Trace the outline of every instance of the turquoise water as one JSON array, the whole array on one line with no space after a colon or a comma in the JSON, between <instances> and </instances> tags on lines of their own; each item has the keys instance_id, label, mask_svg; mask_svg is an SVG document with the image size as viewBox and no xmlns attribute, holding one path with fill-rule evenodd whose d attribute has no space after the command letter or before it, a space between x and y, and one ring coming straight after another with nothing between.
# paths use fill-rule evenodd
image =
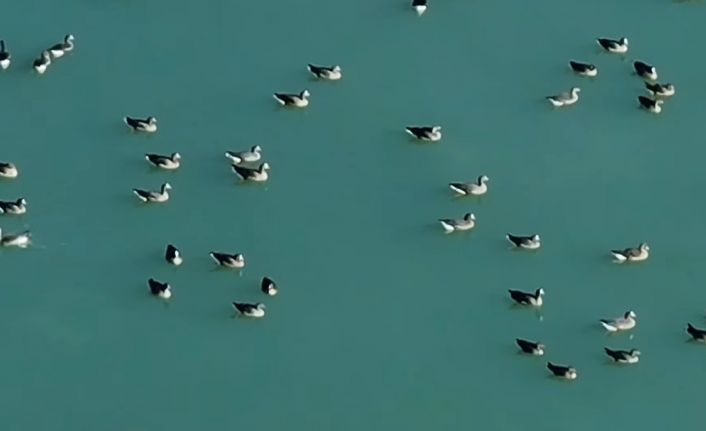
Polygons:
<instances>
[{"instance_id":1,"label":"turquoise water","mask_svg":"<svg viewBox=\"0 0 706 431\"><path fill-rule=\"evenodd\" d=\"M35 245L25 250L0 249L2 354L0 427L4 430L176 430L211 429L413 430L475 428L491 430L595 430L627 427L701 429L705 349L686 342L686 321L705 328L706 292L703 288L703 141L704 60L699 53L706 36L704 4L677 4L667 0L503 2L437 1L418 19L404 1L294 2L77 1L16 2L4 6L2 35L13 55L13 67L0 74L1 160L14 161L22 172L17 180L0 182L0 199L28 198L28 215L0 218L0 227L9 232L31 228ZM630 73L633 58L655 63L664 81L674 82L678 92L658 117L635 108L643 84ZM239 186L222 152L261 144L272 178L265 186ZM67 31L76 35L76 50L38 78L29 65L42 48L59 41ZM641 266L615 266L606 251L643 242L651 243L652 259ZM547 292L542 314L511 308L505 289L533 290L541 284ZM491 177L490 193L481 199L453 199L446 183L472 179L483 173ZM639 322L633 337L604 335L596 319L620 314L635 309ZM401 128L415 123L443 125L445 139L438 145L412 144ZM310 108L299 112L279 109L269 96L274 91L300 91L306 87L312 92ZM216 270L206 254L213 249L245 253L248 265L242 274ZM166 179L175 187L166 205L143 206L129 193L133 187L156 188ZM479 218L476 231L445 237L435 219L460 216L470 210ZM535 253L512 252L502 237L507 232L542 234L543 248ZM119 121L123 115L158 116L160 129L155 136L132 135ZM311 81L304 68L307 62L341 64L345 78L337 83ZM613 367L602 352L603 346L641 349L644 357L635 367ZM145 152L172 153L185 157L179 172L157 172L142 159ZM230 302L266 301L267 318L253 321L232 317ZM627 59L596 52L595 36L631 38ZM552 110L541 97L581 86L581 102L566 110ZM514 337L538 339L548 345L545 359L518 356ZM578 367L579 380L567 384L548 377L546 359ZM150 297L145 283L149 276L171 282L175 294L167 305ZM571 59L595 62L601 71L595 80L573 77L565 64ZM171 268L161 258L167 242L176 244L186 257L183 267ZM270 299L260 293L258 283L263 274L278 280L281 295Z\"/></svg>"}]
</instances>

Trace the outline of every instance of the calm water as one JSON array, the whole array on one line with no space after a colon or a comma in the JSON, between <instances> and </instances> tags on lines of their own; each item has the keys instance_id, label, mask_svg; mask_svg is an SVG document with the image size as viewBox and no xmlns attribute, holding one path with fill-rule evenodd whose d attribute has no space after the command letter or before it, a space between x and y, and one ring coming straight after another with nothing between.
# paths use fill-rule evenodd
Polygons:
<instances>
[{"instance_id":1,"label":"calm water","mask_svg":"<svg viewBox=\"0 0 706 431\"><path fill-rule=\"evenodd\" d=\"M0 183L0 199L28 198L30 212L21 218L1 217L0 226L8 232L32 229L34 248L0 251L1 290L0 427L4 430L191 430L195 429L378 430L592 430L624 427L702 429L706 349L686 342L686 321L706 327L704 277L704 99L702 42L706 39L704 4L677 4L667 0L585 1L437 1L418 19L403 0L229 2L47 1L6 3L2 31L15 60L10 70L0 74L1 159L17 162L22 174L16 181ZM676 83L678 93L658 117L635 109L643 84L629 72L636 57L657 64L662 80ZM238 186L222 152L261 144L273 170L266 186ZM76 50L39 77L29 70L39 50L60 40L67 31L76 34ZM541 285L548 292L542 316L509 306L506 288L532 290ZM641 266L613 266L605 251L642 242L652 245L652 260ZM604 335L596 319L616 315L633 308L640 319L633 338ZM453 199L445 184L482 175L491 177L491 192L482 199ZM400 129L412 123L441 123L446 135L439 145L415 145ZM249 264L243 274L216 270L206 254L213 249L245 253ZM313 95L307 111L281 111L270 98L271 92L306 89ZM168 205L141 206L130 192L133 187L156 188L166 179L175 187ZM460 216L470 210L478 216L478 229L467 235L444 236L435 219ZM512 252L502 237L507 231L542 234L544 247L536 253ZM119 121L125 115L157 115L161 130L154 136L134 136ZM143 161L144 152L182 153L183 168L175 173L156 172ZM342 64L345 78L337 83L311 81L305 70L306 62ZM605 346L642 349L642 363L633 367L611 366L601 350ZM229 302L266 300L269 315L262 320L233 319ZM630 37L630 52L625 59L596 52L595 36ZM575 85L583 89L580 104L554 112L542 98ZM516 336L542 340L549 347L545 359L519 357L513 343ZM550 379L544 365L546 359L577 366L580 380L567 384ZM171 282L175 294L168 304L149 298L145 281L150 276ZM601 72L595 80L574 77L565 65L569 59L596 62ZM176 270L161 259L167 241L181 248L187 262ZM263 274L277 279L280 296L265 299L257 286Z\"/></svg>"}]
</instances>

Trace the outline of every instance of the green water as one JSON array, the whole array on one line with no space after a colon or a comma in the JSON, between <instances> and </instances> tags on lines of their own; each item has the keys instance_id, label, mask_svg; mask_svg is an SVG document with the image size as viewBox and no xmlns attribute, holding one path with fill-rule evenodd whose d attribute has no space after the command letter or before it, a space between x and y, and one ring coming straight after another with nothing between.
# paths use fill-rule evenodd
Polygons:
<instances>
[{"instance_id":1,"label":"green water","mask_svg":"<svg viewBox=\"0 0 706 431\"><path fill-rule=\"evenodd\" d=\"M6 3L1 32L13 55L13 67L0 74L1 158L18 164L20 178L0 183L0 199L28 198L28 215L0 218L0 227L9 232L31 228L35 245L25 250L0 250L1 289L0 426L3 431L248 429L255 430L497 430L702 429L706 349L686 342L686 321L706 327L703 275L704 202L703 79L704 4L678 4L667 0L583 1L432 1L427 14L418 19L404 1L111 1L47 1ZM678 93L657 117L635 108L643 84L629 72L636 57L656 64L663 80L676 83ZM260 144L273 170L265 186L239 186L222 152ZM68 32L76 35L76 49L39 77L30 71L33 58ZM651 243L652 259L640 267L612 265L606 250L643 242ZM453 199L445 184L482 175L491 176L490 193L482 199ZM510 307L506 288L532 290L541 285L547 293L542 315ZM639 314L634 337L604 335L596 319L619 315L630 308ZM402 131L403 125L442 124L445 138L439 145L415 145ZM312 92L310 108L299 112L279 109L269 95L274 91L300 91L306 87ZM207 254L211 249L245 253L248 264L242 275L215 269ZM129 193L133 187L156 188L167 179L175 189L166 205L143 206ZM467 210L477 214L477 229L466 235L443 236L437 217L460 217ZM512 252L502 237L507 231L542 234L543 248L535 253ZM158 116L160 130L155 136L132 135L119 121L123 115ZM182 153L183 167L177 172L155 172L143 159L144 152ZM345 78L337 83L311 81L305 70L306 62L341 64ZM611 366L601 350L604 346L641 349L642 361L634 367ZM596 52L595 36L630 37L630 52L625 59ZM581 102L567 110L552 110L542 98L575 85L582 87ZM231 301L266 301L265 320L232 319ZM579 380L567 384L548 377L546 359L578 367ZM513 342L517 336L544 341L546 358L519 357ZM148 296L146 282L149 276L171 282L174 295L167 305ZM569 59L595 62L601 72L595 80L574 77L565 65ZM186 257L182 268L169 267L161 258L167 242L176 244ZM278 280L281 295L270 299L260 293L258 283L263 274Z\"/></svg>"}]
</instances>

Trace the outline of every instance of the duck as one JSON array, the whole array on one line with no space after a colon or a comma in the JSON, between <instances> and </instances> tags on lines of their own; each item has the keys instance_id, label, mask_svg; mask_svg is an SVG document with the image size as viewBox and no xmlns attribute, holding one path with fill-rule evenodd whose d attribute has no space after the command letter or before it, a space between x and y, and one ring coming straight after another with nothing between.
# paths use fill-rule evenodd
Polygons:
<instances>
[{"instance_id":1,"label":"duck","mask_svg":"<svg viewBox=\"0 0 706 431\"><path fill-rule=\"evenodd\" d=\"M0 231L0 245L2 246L9 247L13 246L23 248L27 247L30 243L31 233L29 230L17 234L3 235L1 228Z\"/></svg>"},{"instance_id":2,"label":"duck","mask_svg":"<svg viewBox=\"0 0 706 431\"><path fill-rule=\"evenodd\" d=\"M441 128L440 126L409 126L404 129L407 133L419 140L425 141L434 142L440 141L442 137Z\"/></svg>"},{"instance_id":3,"label":"duck","mask_svg":"<svg viewBox=\"0 0 706 431\"><path fill-rule=\"evenodd\" d=\"M124 123L134 131L140 132L151 133L155 133L157 130L157 120L154 116L150 116L145 119L140 119L127 116L123 118Z\"/></svg>"},{"instance_id":4,"label":"duck","mask_svg":"<svg viewBox=\"0 0 706 431\"><path fill-rule=\"evenodd\" d=\"M438 220L446 233L450 233L456 231L464 231L472 229L475 227L475 221L476 219L474 213L467 213L460 219L440 219Z\"/></svg>"},{"instance_id":5,"label":"duck","mask_svg":"<svg viewBox=\"0 0 706 431\"><path fill-rule=\"evenodd\" d=\"M532 355L536 356L540 356L544 355L544 351L545 347L542 343L530 341L518 338L517 337L516 342L522 352Z\"/></svg>"},{"instance_id":6,"label":"duck","mask_svg":"<svg viewBox=\"0 0 706 431\"><path fill-rule=\"evenodd\" d=\"M39 74L44 74L48 68L51 64L51 60L50 55L48 51L43 51L40 56L40 57L34 60L33 65L34 70Z\"/></svg>"},{"instance_id":7,"label":"duck","mask_svg":"<svg viewBox=\"0 0 706 431\"><path fill-rule=\"evenodd\" d=\"M165 255L165 260L169 263L173 265L178 266L183 263L183 259L180 252L178 248L171 244L167 244Z\"/></svg>"},{"instance_id":8,"label":"duck","mask_svg":"<svg viewBox=\"0 0 706 431\"><path fill-rule=\"evenodd\" d=\"M543 297L545 293L543 288L539 288L533 293L525 292L517 290L508 290L509 293L512 300L521 305L530 305L536 307L541 307L543 304Z\"/></svg>"},{"instance_id":9,"label":"duck","mask_svg":"<svg viewBox=\"0 0 706 431\"><path fill-rule=\"evenodd\" d=\"M625 331L633 329L637 325L636 318L636 314L632 311L627 311L623 316L613 319L601 319L600 322L601 324L607 331L612 332Z\"/></svg>"},{"instance_id":10,"label":"duck","mask_svg":"<svg viewBox=\"0 0 706 431\"><path fill-rule=\"evenodd\" d=\"M267 181L269 176L267 171L270 169L270 165L266 162L261 164L258 168L250 168L242 166L236 165L231 165L232 169L242 180L258 182L262 182Z\"/></svg>"},{"instance_id":11,"label":"duck","mask_svg":"<svg viewBox=\"0 0 706 431\"><path fill-rule=\"evenodd\" d=\"M232 164L240 164L246 162L256 162L260 160L261 156L262 148L258 145L253 145L249 150L241 151L228 151L225 153L225 157L231 160Z\"/></svg>"},{"instance_id":12,"label":"duck","mask_svg":"<svg viewBox=\"0 0 706 431\"><path fill-rule=\"evenodd\" d=\"M554 376L563 378L569 380L574 380L578 377L577 371L574 367L570 366L560 365L554 364L551 362L547 362L547 368L551 371Z\"/></svg>"},{"instance_id":13,"label":"duck","mask_svg":"<svg viewBox=\"0 0 706 431\"><path fill-rule=\"evenodd\" d=\"M0 40L0 67L3 71L4 70L8 69L11 63L11 55L6 49L5 42L4 40Z\"/></svg>"},{"instance_id":14,"label":"duck","mask_svg":"<svg viewBox=\"0 0 706 431\"><path fill-rule=\"evenodd\" d=\"M148 162L156 167L168 170L177 170L180 166L180 162L181 156L179 152L175 152L168 156L156 154L146 154L145 158Z\"/></svg>"},{"instance_id":15,"label":"duck","mask_svg":"<svg viewBox=\"0 0 706 431\"><path fill-rule=\"evenodd\" d=\"M693 340L701 342L706 342L706 330L697 328L692 325L691 323L688 323L687 332L692 338Z\"/></svg>"},{"instance_id":16,"label":"duck","mask_svg":"<svg viewBox=\"0 0 706 431\"><path fill-rule=\"evenodd\" d=\"M308 71L317 78L327 80L340 80L342 77L342 68L338 65L334 65L329 67L325 66L317 66L312 64L308 64L307 67Z\"/></svg>"},{"instance_id":17,"label":"duck","mask_svg":"<svg viewBox=\"0 0 706 431\"><path fill-rule=\"evenodd\" d=\"M249 304L251 303L245 303L233 302L232 304L235 310L240 313L240 315L248 317L259 318L264 317L265 313L266 306L261 303Z\"/></svg>"},{"instance_id":18,"label":"duck","mask_svg":"<svg viewBox=\"0 0 706 431\"><path fill-rule=\"evenodd\" d=\"M540 236L536 234L529 236L521 236L515 235L508 233L505 238L510 242L517 248L526 249L531 250L540 248L541 245Z\"/></svg>"},{"instance_id":19,"label":"duck","mask_svg":"<svg viewBox=\"0 0 706 431\"><path fill-rule=\"evenodd\" d=\"M168 191L172 189L171 185L168 183L164 183L161 187L160 191L151 191L140 189L133 189L133 193L141 200L144 202L161 203L168 201L170 196Z\"/></svg>"},{"instance_id":20,"label":"duck","mask_svg":"<svg viewBox=\"0 0 706 431\"><path fill-rule=\"evenodd\" d=\"M599 38L596 40L599 46L603 49L608 52L615 53L626 53L628 50L628 39L625 37L620 38L622 39L617 40L606 38Z\"/></svg>"},{"instance_id":21,"label":"duck","mask_svg":"<svg viewBox=\"0 0 706 431\"><path fill-rule=\"evenodd\" d=\"M309 105L309 101L310 93L308 90L302 90L299 94L285 93L274 93L273 98L279 103L283 106L290 106L299 108L303 108Z\"/></svg>"},{"instance_id":22,"label":"duck","mask_svg":"<svg viewBox=\"0 0 706 431\"><path fill-rule=\"evenodd\" d=\"M449 188L455 192L456 194L465 196L470 195L478 196L486 194L488 190L487 182L489 181L489 177L485 175L480 175L475 182L469 183L449 183Z\"/></svg>"},{"instance_id":23,"label":"duck","mask_svg":"<svg viewBox=\"0 0 706 431\"><path fill-rule=\"evenodd\" d=\"M262 278L261 284L261 288L262 292L269 296L273 296L277 295L278 291L278 288L276 283L270 278L266 276Z\"/></svg>"},{"instance_id":24,"label":"duck","mask_svg":"<svg viewBox=\"0 0 706 431\"><path fill-rule=\"evenodd\" d=\"M5 214L18 215L25 214L27 210L27 202L25 198L20 198L15 201L0 201L0 214Z\"/></svg>"},{"instance_id":25,"label":"duck","mask_svg":"<svg viewBox=\"0 0 706 431\"><path fill-rule=\"evenodd\" d=\"M612 358L614 362L625 364L634 364L639 362L640 351L636 349L632 349L628 351L624 350L613 350L607 347L604 347L604 350L607 355Z\"/></svg>"},{"instance_id":26,"label":"duck","mask_svg":"<svg viewBox=\"0 0 706 431\"><path fill-rule=\"evenodd\" d=\"M664 101L660 99L653 99L643 96L638 96L638 99L640 107L649 111L653 113L658 114L662 111L662 105Z\"/></svg>"},{"instance_id":27,"label":"duck","mask_svg":"<svg viewBox=\"0 0 706 431\"><path fill-rule=\"evenodd\" d=\"M62 57L65 53L73 50L74 46L74 36L68 33L64 38L63 42L54 45L48 50L54 58L58 58Z\"/></svg>"},{"instance_id":28,"label":"duck","mask_svg":"<svg viewBox=\"0 0 706 431\"><path fill-rule=\"evenodd\" d=\"M17 177L19 173L17 167L13 163L9 162L0 162L0 177L12 179Z\"/></svg>"},{"instance_id":29,"label":"duck","mask_svg":"<svg viewBox=\"0 0 706 431\"><path fill-rule=\"evenodd\" d=\"M598 72L597 67L593 64L574 61L573 60L569 62L570 68L576 73L580 75L589 77L593 77L597 76Z\"/></svg>"},{"instance_id":30,"label":"duck","mask_svg":"<svg viewBox=\"0 0 706 431\"><path fill-rule=\"evenodd\" d=\"M567 106L571 105L575 103L579 100L579 94L581 89L577 87L573 87L569 92L556 95L552 96L546 96L546 99L555 107L560 107Z\"/></svg>"},{"instance_id":31,"label":"duck","mask_svg":"<svg viewBox=\"0 0 706 431\"><path fill-rule=\"evenodd\" d=\"M209 255L218 265L230 268L235 268L239 269L245 267L245 259L243 254L231 254L220 252L211 251Z\"/></svg>"},{"instance_id":32,"label":"duck","mask_svg":"<svg viewBox=\"0 0 706 431\"><path fill-rule=\"evenodd\" d=\"M655 81L659 78L655 67L647 63L638 60L633 63L634 69L637 75L643 78L651 81Z\"/></svg>"},{"instance_id":33,"label":"duck","mask_svg":"<svg viewBox=\"0 0 706 431\"><path fill-rule=\"evenodd\" d=\"M421 16L427 9L427 0L412 0L412 6L418 16Z\"/></svg>"},{"instance_id":34,"label":"duck","mask_svg":"<svg viewBox=\"0 0 706 431\"><path fill-rule=\"evenodd\" d=\"M675 87L673 84L669 83L662 84L656 83L645 82L645 86L648 92L654 97L669 97L675 95Z\"/></svg>"},{"instance_id":35,"label":"duck","mask_svg":"<svg viewBox=\"0 0 706 431\"><path fill-rule=\"evenodd\" d=\"M171 287L168 283L159 281L153 278L148 279L148 284L151 294L160 298L165 299L169 299L171 296Z\"/></svg>"},{"instance_id":36,"label":"duck","mask_svg":"<svg viewBox=\"0 0 706 431\"><path fill-rule=\"evenodd\" d=\"M638 262L648 260L650 248L649 245L645 243L641 243L636 247L628 248L621 250L611 250L611 254L615 257L616 262L621 263L628 261L633 262Z\"/></svg>"}]
</instances>

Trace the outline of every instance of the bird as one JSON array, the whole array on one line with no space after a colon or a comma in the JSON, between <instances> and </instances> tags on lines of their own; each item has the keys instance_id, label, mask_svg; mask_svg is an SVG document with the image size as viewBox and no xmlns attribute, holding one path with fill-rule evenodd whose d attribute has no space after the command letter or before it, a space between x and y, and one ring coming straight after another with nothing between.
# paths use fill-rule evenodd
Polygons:
<instances>
[{"instance_id":1,"label":"bird","mask_svg":"<svg viewBox=\"0 0 706 431\"><path fill-rule=\"evenodd\" d=\"M146 154L145 158L148 162L156 167L168 170L174 170L180 168L180 162L181 156L179 152L175 152L168 156L156 154Z\"/></svg>"},{"instance_id":2,"label":"bird","mask_svg":"<svg viewBox=\"0 0 706 431\"><path fill-rule=\"evenodd\" d=\"M611 250L611 253L614 257L616 261L620 263L628 261L635 262L643 261L648 259L650 249L649 245L645 243L641 243L639 246L620 250Z\"/></svg>"},{"instance_id":3,"label":"bird","mask_svg":"<svg viewBox=\"0 0 706 431\"><path fill-rule=\"evenodd\" d=\"M573 60L569 62L570 68L576 73L580 75L589 77L593 77L597 76L598 72L597 67L593 64L574 61Z\"/></svg>"},{"instance_id":4,"label":"bird","mask_svg":"<svg viewBox=\"0 0 706 431\"><path fill-rule=\"evenodd\" d=\"M35 59L33 63L33 67L36 72L40 74L44 74L49 66L51 65L51 60L49 52L45 50L41 54L39 58Z\"/></svg>"},{"instance_id":5,"label":"bird","mask_svg":"<svg viewBox=\"0 0 706 431\"><path fill-rule=\"evenodd\" d=\"M165 255L165 260L169 263L178 266L183 263L183 259L179 250L173 244L168 244L166 248Z\"/></svg>"},{"instance_id":6,"label":"bird","mask_svg":"<svg viewBox=\"0 0 706 431\"><path fill-rule=\"evenodd\" d=\"M417 139L424 141L436 142L442 139L441 126L409 126L405 128L406 132L411 135Z\"/></svg>"},{"instance_id":7,"label":"bird","mask_svg":"<svg viewBox=\"0 0 706 431\"><path fill-rule=\"evenodd\" d=\"M413 8L416 12L418 16L421 16L427 9L427 0L412 0L412 6Z\"/></svg>"},{"instance_id":8,"label":"bird","mask_svg":"<svg viewBox=\"0 0 706 431\"><path fill-rule=\"evenodd\" d=\"M62 57L65 53L73 50L74 46L74 36L68 33L64 38L63 42L54 45L48 50L54 58L58 58Z\"/></svg>"},{"instance_id":9,"label":"bird","mask_svg":"<svg viewBox=\"0 0 706 431\"><path fill-rule=\"evenodd\" d=\"M477 196L485 194L488 190L487 182L489 181L489 177L485 175L480 175L475 182L469 183L449 183L449 188L459 195L473 195Z\"/></svg>"},{"instance_id":10,"label":"bird","mask_svg":"<svg viewBox=\"0 0 706 431\"><path fill-rule=\"evenodd\" d=\"M596 40L599 46L606 51L613 53L626 53L628 50L628 39L625 37L623 37L619 40L604 38L599 38Z\"/></svg>"},{"instance_id":11,"label":"bird","mask_svg":"<svg viewBox=\"0 0 706 431\"><path fill-rule=\"evenodd\" d=\"M7 247L13 246L21 248L27 247L30 243L31 234L29 230L17 234L3 235L1 228L0 230L0 245Z\"/></svg>"},{"instance_id":12,"label":"bird","mask_svg":"<svg viewBox=\"0 0 706 431\"><path fill-rule=\"evenodd\" d=\"M643 96L638 96L638 100L641 108L645 109L653 113L658 114L663 110L661 105L665 102L660 99L653 99Z\"/></svg>"},{"instance_id":13,"label":"bird","mask_svg":"<svg viewBox=\"0 0 706 431\"><path fill-rule=\"evenodd\" d=\"M262 278L261 284L261 288L262 292L269 296L273 296L277 295L278 291L278 288L276 283L270 278L266 276Z\"/></svg>"},{"instance_id":14,"label":"bird","mask_svg":"<svg viewBox=\"0 0 706 431\"><path fill-rule=\"evenodd\" d=\"M123 118L124 123L134 131L150 133L153 133L157 131L157 120L154 116L150 116L145 119L140 119L127 116Z\"/></svg>"},{"instance_id":15,"label":"bird","mask_svg":"<svg viewBox=\"0 0 706 431\"><path fill-rule=\"evenodd\" d=\"M241 314L242 316L258 318L264 317L265 313L265 305L261 303L249 304L251 303L243 303L233 302L232 304L235 310Z\"/></svg>"},{"instance_id":16,"label":"bird","mask_svg":"<svg viewBox=\"0 0 706 431\"><path fill-rule=\"evenodd\" d=\"M4 70L8 69L11 63L11 55L6 49L5 42L4 40L0 40L0 68Z\"/></svg>"},{"instance_id":17,"label":"bird","mask_svg":"<svg viewBox=\"0 0 706 431\"><path fill-rule=\"evenodd\" d=\"M556 377L560 377L569 380L574 380L578 377L577 371L574 367L554 364L552 362L548 362L547 367Z\"/></svg>"},{"instance_id":18,"label":"bird","mask_svg":"<svg viewBox=\"0 0 706 431\"><path fill-rule=\"evenodd\" d=\"M632 311L628 311L621 317L613 319L601 319L600 322L601 324L607 331L612 332L625 331L633 329L637 325L636 318L636 314Z\"/></svg>"},{"instance_id":19,"label":"bird","mask_svg":"<svg viewBox=\"0 0 706 431\"><path fill-rule=\"evenodd\" d=\"M474 213L467 213L460 219L440 219L438 220L446 233L450 233L456 231L464 231L472 229L475 227L475 221L476 219Z\"/></svg>"},{"instance_id":20,"label":"bird","mask_svg":"<svg viewBox=\"0 0 706 431\"><path fill-rule=\"evenodd\" d=\"M250 168L242 166L236 165L231 165L232 169L242 180L258 182L262 182L267 181L269 177L268 172L270 166L267 162L260 164L259 168Z\"/></svg>"},{"instance_id":21,"label":"bird","mask_svg":"<svg viewBox=\"0 0 706 431\"><path fill-rule=\"evenodd\" d=\"M706 330L697 328L695 327L690 323L688 323L687 332L695 341L706 342Z\"/></svg>"},{"instance_id":22,"label":"bird","mask_svg":"<svg viewBox=\"0 0 706 431\"><path fill-rule=\"evenodd\" d=\"M669 97L675 95L675 87L673 84L669 83L664 84L645 82L645 86L648 92L654 97Z\"/></svg>"},{"instance_id":23,"label":"bird","mask_svg":"<svg viewBox=\"0 0 706 431\"><path fill-rule=\"evenodd\" d=\"M9 162L0 162L0 177L12 179L17 177L19 173L17 167L13 163Z\"/></svg>"},{"instance_id":24,"label":"bird","mask_svg":"<svg viewBox=\"0 0 706 431\"><path fill-rule=\"evenodd\" d=\"M148 284L151 294L160 298L165 299L169 299L171 296L171 287L168 283L159 281L153 278L148 279Z\"/></svg>"},{"instance_id":25,"label":"bird","mask_svg":"<svg viewBox=\"0 0 706 431\"><path fill-rule=\"evenodd\" d=\"M555 107L559 107L568 106L576 103L579 99L580 88L574 86L569 92L563 93L557 95L544 97Z\"/></svg>"},{"instance_id":26,"label":"bird","mask_svg":"<svg viewBox=\"0 0 706 431\"><path fill-rule=\"evenodd\" d=\"M0 214L7 214L18 215L25 214L27 210L27 202L25 198L20 198L15 201L0 201Z\"/></svg>"},{"instance_id":27,"label":"bird","mask_svg":"<svg viewBox=\"0 0 706 431\"><path fill-rule=\"evenodd\" d=\"M539 288L533 293L525 292L517 290L508 290L509 293L512 300L521 305L530 305L536 307L541 307L543 304L543 297L545 293L543 288Z\"/></svg>"},{"instance_id":28,"label":"bird","mask_svg":"<svg viewBox=\"0 0 706 431\"><path fill-rule=\"evenodd\" d=\"M614 362L626 364L633 364L639 362L639 357L641 353L639 350L633 349L628 351L624 350L613 350L607 347L604 347L605 352L608 356L612 358Z\"/></svg>"},{"instance_id":29,"label":"bird","mask_svg":"<svg viewBox=\"0 0 706 431\"><path fill-rule=\"evenodd\" d=\"M220 252L213 251L209 253L210 256L218 265L230 268L237 268L239 269L245 267L245 259L243 254L231 254Z\"/></svg>"},{"instance_id":30,"label":"bird","mask_svg":"<svg viewBox=\"0 0 706 431\"><path fill-rule=\"evenodd\" d=\"M301 108L303 108L309 105L309 101L310 93L308 90L302 90L299 94L285 93L274 93L273 98L279 103L283 106L291 106Z\"/></svg>"},{"instance_id":31,"label":"bird","mask_svg":"<svg viewBox=\"0 0 706 431\"><path fill-rule=\"evenodd\" d=\"M170 197L168 191L172 189L171 185L168 183L164 183L161 187L160 191L151 191L140 189L133 189L133 193L141 200L144 202L162 203L167 201Z\"/></svg>"},{"instance_id":32,"label":"bird","mask_svg":"<svg viewBox=\"0 0 706 431\"><path fill-rule=\"evenodd\" d=\"M525 249L531 250L540 248L541 245L540 236L536 234L529 236L519 236L508 233L505 238L515 246L515 247Z\"/></svg>"},{"instance_id":33,"label":"bird","mask_svg":"<svg viewBox=\"0 0 706 431\"><path fill-rule=\"evenodd\" d=\"M240 164L244 162L258 162L261 158L261 154L262 148L258 145L253 145L249 150L241 151L228 151L225 153L225 157L231 160L232 164Z\"/></svg>"},{"instance_id":34,"label":"bird","mask_svg":"<svg viewBox=\"0 0 706 431\"><path fill-rule=\"evenodd\" d=\"M308 64L307 67L308 71L317 78L328 80L340 80L342 77L342 70L339 65L327 66L317 66L312 64Z\"/></svg>"},{"instance_id":35,"label":"bird","mask_svg":"<svg viewBox=\"0 0 706 431\"><path fill-rule=\"evenodd\" d=\"M637 75L647 80L654 81L658 79L658 75L655 67L647 63L638 60L633 63L634 69Z\"/></svg>"},{"instance_id":36,"label":"bird","mask_svg":"<svg viewBox=\"0 0 706 431\"><path fill-rule=\"evenodd\" d=\"M542 343L530 341L518 338L517 337L516 342L522 352L536 356L540 356L544 355L544 351L545 347Z\"/></svg>"}]
</instances>

